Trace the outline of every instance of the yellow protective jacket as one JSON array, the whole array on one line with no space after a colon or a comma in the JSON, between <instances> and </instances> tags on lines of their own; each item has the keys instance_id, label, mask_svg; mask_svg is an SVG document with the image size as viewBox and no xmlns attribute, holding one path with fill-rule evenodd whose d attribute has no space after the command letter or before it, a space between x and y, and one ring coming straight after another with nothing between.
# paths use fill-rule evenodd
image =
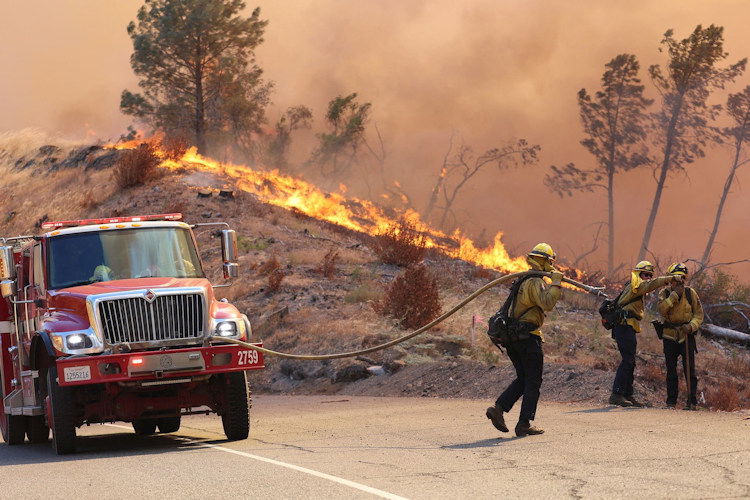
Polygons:
<instances>
[{"instance_id":1,"label":"yellow protective jacket","mask_svg":"<svg viewBox=\"0 0 750 500\"><path fill-rule=\"evenodd\" d=\"M703 322L704 314L701 302L696 291L689 287L685 287L685 292L680 296L674 291L668 289L662 290L659 294L659 300L657 306L659 312L665 322L676 324L689 324L692 332L696 332ZM664 328L663 333L664 338L683 343L686 338L686 334L678 331L673 328ZM687 297L687 293L691 294L692 306Z\"/></svg>"},{"instance_id":2,"label":"yellow protective jacket","mask_svg":"<svg viewBox=\"0 0 750 500\"><path fill-rule=\"evenodd\" d=\"M561 287L558 285L547 285L542 277L533 277L525 280L521 285L511 315L522 321L531 322L537 326L537 329L531 332L543 339L543 335L539 329L543 325L546 315L545 313L552 310L561 296ZM527 260L534 270L542 270L540 266L532 259ZM525 313L519 318L520 313Z\"/></svg>"},{"instance_id":3,"label":"yellow protective jacket","mask_svg":"<svg viewBox=\"0 0 750 500\"><path fill-rule=\"evenodd\" d=\"M641 332L640 322L644 315L644 306L643 297L649 293L672 282L673 278L669 276L655 278L648 280L638 280L638 286L633 288L633 280L625 286L623 293L618 302L624 304L637 297L638 299L622 308L630 314L626 320L626 324L630 325L636 332Z\"/></svg>"}]
</instances>

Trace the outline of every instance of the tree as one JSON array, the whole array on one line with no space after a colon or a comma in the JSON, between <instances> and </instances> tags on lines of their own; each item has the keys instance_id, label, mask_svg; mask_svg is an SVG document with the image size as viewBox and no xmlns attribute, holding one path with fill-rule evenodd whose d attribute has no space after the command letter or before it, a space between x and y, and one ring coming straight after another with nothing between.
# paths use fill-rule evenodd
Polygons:
<instances>
[{"instance_id":1,"label":"tree","mask_svg":"<svg viewBox=\"0 0 750 500\"><path fill-rule=\"evenodd\" d=\"M745 143L750 137L750 86L746 86L743 91L730 95L727 101L727 112L733 123L732 127L723 128L722 132L725 137L733 141L733 148L734 152L733 161L728 173L718 205L713 226L706 245L701 261L703 266L707 266L710 260L713 247L727 198L729 194L739 168L750 160L742 157L743 150Z\"/></svg>"},{"instance_id":2,"label":"tree","mask_svg":"<svg viewBox=\"0 0 750 500\"><path fill-rule=\"evenodd\" d=\"M645 110L654 102L643 96L644 87L638 77L639 64L635 56L630 54L620 54L607 63L602 78L602 88L592 96L583 88L578 93L578 102L582 124L587 137L580 142L595 158L597 165L594 169L580 169L571 163L562 168L551 166L552 172L545 177L545 185L561 196L565 194L572 196L572 191L584 191L591 192L595 189L606 190L608 205L608 274L612 274L614 269L615 228L614 191L614 179L616 174L644 165L649 161L645 144L648 117Z\"/></svg>"},{"instance_id":3,"label":"tree","mask_svg":"<svg viewBox=\"0 0 750 500\"><path fill-rule=\"evenodd\" d=\"M280 117L275 126L274 134L268 142L266 149L265 158L269 166L281 169L288 169L288 161L286 157L292 140L292 132L299 129L306 128L310 128L312 119L312 113L310 109L303 105L299 105L288 108L286 112Z\"/></svg>"},{"instance_id":4,"label":"tree","mask_svg":"<svg viewBox=\"0 0 750 500\"><path fill-rule=\"evenodd\" d=\"M451 158L451 153L453 145L453 135L452 135L449 149L444 158L436 184L433 188L429 203L425 212L425 221L434 208L438 208L443 211L440 217L439 227L445 231L448 217L454 216L453 207L460 191L484 166L494 164L500 171L514 166L535 164L537 160L537 155L541 148L539 145L531 145L524 139L516 140L498 148L491 148L478 155L473 152L472 148L464 144L460 146L455 154ZM434 204L438 193L442 193L443 203L441 207ZM451 185L451 179L455 179L455 183Z\"/></svg>"},{"instance_id":5,"label":"tree","mask_svg":"<svg viewBox=\"0 0 750 500\"><path fill-rule=\"evenodd\" d=\"M206 152L207 137L236 136L257 131L263 122L271 85L263 82L261 69L255 64L254 51L261 41L267 21L261 20L259 7L247 19L239 14L245 7L243 0L147 0L137 13L137 22L131 22L127 29L135 50L131 56L131 66L140 79L141 94L123 90L120 107L123 112L167 133L192 136L200 153Z\"/></svg>"},{"instance_id":6,"label":"tree","mask_svg":"<svg viewBox=\"0 0 750 500\"><path fill-rule=\"evenodd\" d=\"M660 51L667 50L669 57L669 65L665 73L659 65L652 65L649 69L650 76L661 98L661 108L654 116L658 143L663 147L663 160L656 176L657 185L639 252L638 260L642 260L647 252L667 177L670 172L684 170L685 166L704 156L706 147L722 140L717 130L712 124L720 112L721 105L708 105L707 100L714 90L721 89L744 71L747 59L723 68L717 66L728 55L723 49L723 27L711 25L705 29L699 24L688 38L675 40L672 29L666 32L662 41Z\"/></svg>"},{"instance_id":7,"label":"tree","mask_svg":"<svg viewBox=\"0 0 750 500\"><path fill-rule=\"evenodd\" d=\"M330 127L329 131L318 135L320 142L318 149L313 153L313 161L318 164L325 177L336 179L349 170L354 162L359 148L362 143L372 103L357 103L357 93L353 93L346 96L338 96L329 102L326 116L326 120Z\"/></svg>"}]
</instances>

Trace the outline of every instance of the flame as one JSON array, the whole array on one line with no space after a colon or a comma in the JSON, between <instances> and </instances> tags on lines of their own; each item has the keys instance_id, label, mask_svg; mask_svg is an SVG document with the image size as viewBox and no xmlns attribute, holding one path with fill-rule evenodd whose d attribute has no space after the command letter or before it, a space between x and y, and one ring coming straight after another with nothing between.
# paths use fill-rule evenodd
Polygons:
<instances>
[{"instance_id":1,"label":"flame","mask_svg":"<svg viewBox=\"0 0 750 500\"><path fill-rule=\"evenodd\" d=\"M251 193L264 202L284 208L297 210L305 215L373 236L385 233L399 225L401 219L405 219L424 236L426 247L436 249L448 256L461 259L486 268L506 272L518 272L530 269L524 256L511 258L502 240L503 233L496 234L492 246L488 248L479 248L473 241L458 230L449 235L432 227L421 219L416 211L408 209L397 218L389 214L369 200L345 197L346 186L341 184L338 192L327 192L308 182L273 171L256 170L248 166L219 162L198 154L195 147L189 148L179 160L171 159L162 151L158 150L159 138L149 138L113 144L106 146L115 149L132 149L146 141L157 146L157 154L162 160L160 166L169 170L190 169L212 173L232 179L240 190Z\"/></svg>"},{"instance_id":2,"label":"flame","mask_svg":"<svg viewBox=\"0 0 750 500\"><path fill-rule=\"evenodd\" d=\"M311 217L339 225L348 229L372 235L383 234L400 223L398 219L388 215L378 206L368 200L345 197L346 187L342 184L339 189L340 193L326 192L314 185L300 179L281 174L277 170L269 171L257 170L247 166L222 163L200 155L194 147L188 149L180 160L164 159L160 167L173 170L186 168L203 171L227 177L234 180L238 189L253 194L264 202L289 209L294 209ZM431 227L421 219L418 213L410 209L401 215L423 234L427 248L434 248L451 257L458 258L488 268L508 272L516 272L530 269L524 257L510 257L502 241L502 232L496 235L492 246L486 249L478 248L472 240L457 231L450 235Z\"/></svg>"}]
</instances>

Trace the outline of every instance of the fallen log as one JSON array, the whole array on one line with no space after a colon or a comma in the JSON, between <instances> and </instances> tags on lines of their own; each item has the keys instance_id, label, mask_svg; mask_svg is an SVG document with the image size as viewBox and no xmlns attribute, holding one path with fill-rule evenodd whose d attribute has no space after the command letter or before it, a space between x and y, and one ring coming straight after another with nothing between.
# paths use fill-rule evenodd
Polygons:
<instances>
[{"instance_id":1,"label":"fallen log","mask_svg":"<svg viewBox=\"0 0 750 500\"><path fill-rule=\"evenodd\" d=\"M703 324L700 330L705 335L721 338L750 345L750 335L745 333L730 329L721 327L711 324Z\"/></svg>"}]
</instances>

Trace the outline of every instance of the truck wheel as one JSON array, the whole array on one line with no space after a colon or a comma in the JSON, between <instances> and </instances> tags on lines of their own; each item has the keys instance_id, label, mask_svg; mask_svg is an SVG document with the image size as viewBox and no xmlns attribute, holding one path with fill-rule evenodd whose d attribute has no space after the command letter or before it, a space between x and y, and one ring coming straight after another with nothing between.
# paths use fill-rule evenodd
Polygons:
<instances>
[{"instance_id":1,"label":"truck wheel","mask_svg":"<svg viewBox=\"0 0 750 500\"><path fill-rule=\"evenodd\" d=\"M57 369L54 365L49 368L47 375L47 387L49 400L50 414L48 418L52 434L53 447L58 455L73 453L76 448L76 414L74 396L73 391L68 387L63 387L58 384Z\"/></svg>"},{"instance_id":2,"label":"truck wheel","mask_svg":"<svg viewBox=\"0 0 750 500\"><path fill-rule=\"evenodd\" d=\"M222 415L221 415L224 433L230 441L248 439L250 423L249 425L250 391L247 383L246 372L234 372L226 374L226 384L224 387L224 403Z\"/></svg>"},{"instance_id":3,"label":"truck wheel","mask_svg":"<svg viewBox=\"0 0 750 500\"><path fill-rule=\"evenodd\" d=\"M157 422L158 428L161 433L171 433L176 432L180 429L181 421L181 416L175 417L159 418Z\"/></svg>"},{"instance_id":4,"label":"truck wheel","mask_svg":"<svg viewBox=\"0 0 750 500\"><path fill-rule=\"evenodd\" d=\"M22 416L17 416L5 414L1 417L2 421L0 424L3 440L9 445L19 445L24 443L26 430L26 419Z\"/></svg>"},{"instance_id":5,"label":"truck wheel","mask_svg":"<svg viewBox=\"0 0 750 500\"><path fill-rule=\"evenodd\" d=\"M26 433L30 442L35 444L38 443L46 443L49 439L50 429L47 425L44 414L43 415L35 416L28 417Z\"/></svg>"},{"instance_id":6,"label":"truck wheel","mask_svg":"<svg viewBox=\"0 0 750 500\"><path fill-rule=\"evenodd\" d=\"M156 432L157 422L155 419L147 419L137 419L132 422L133 429L137 435L151 435Z\"/></svg>"}]
</instances>

